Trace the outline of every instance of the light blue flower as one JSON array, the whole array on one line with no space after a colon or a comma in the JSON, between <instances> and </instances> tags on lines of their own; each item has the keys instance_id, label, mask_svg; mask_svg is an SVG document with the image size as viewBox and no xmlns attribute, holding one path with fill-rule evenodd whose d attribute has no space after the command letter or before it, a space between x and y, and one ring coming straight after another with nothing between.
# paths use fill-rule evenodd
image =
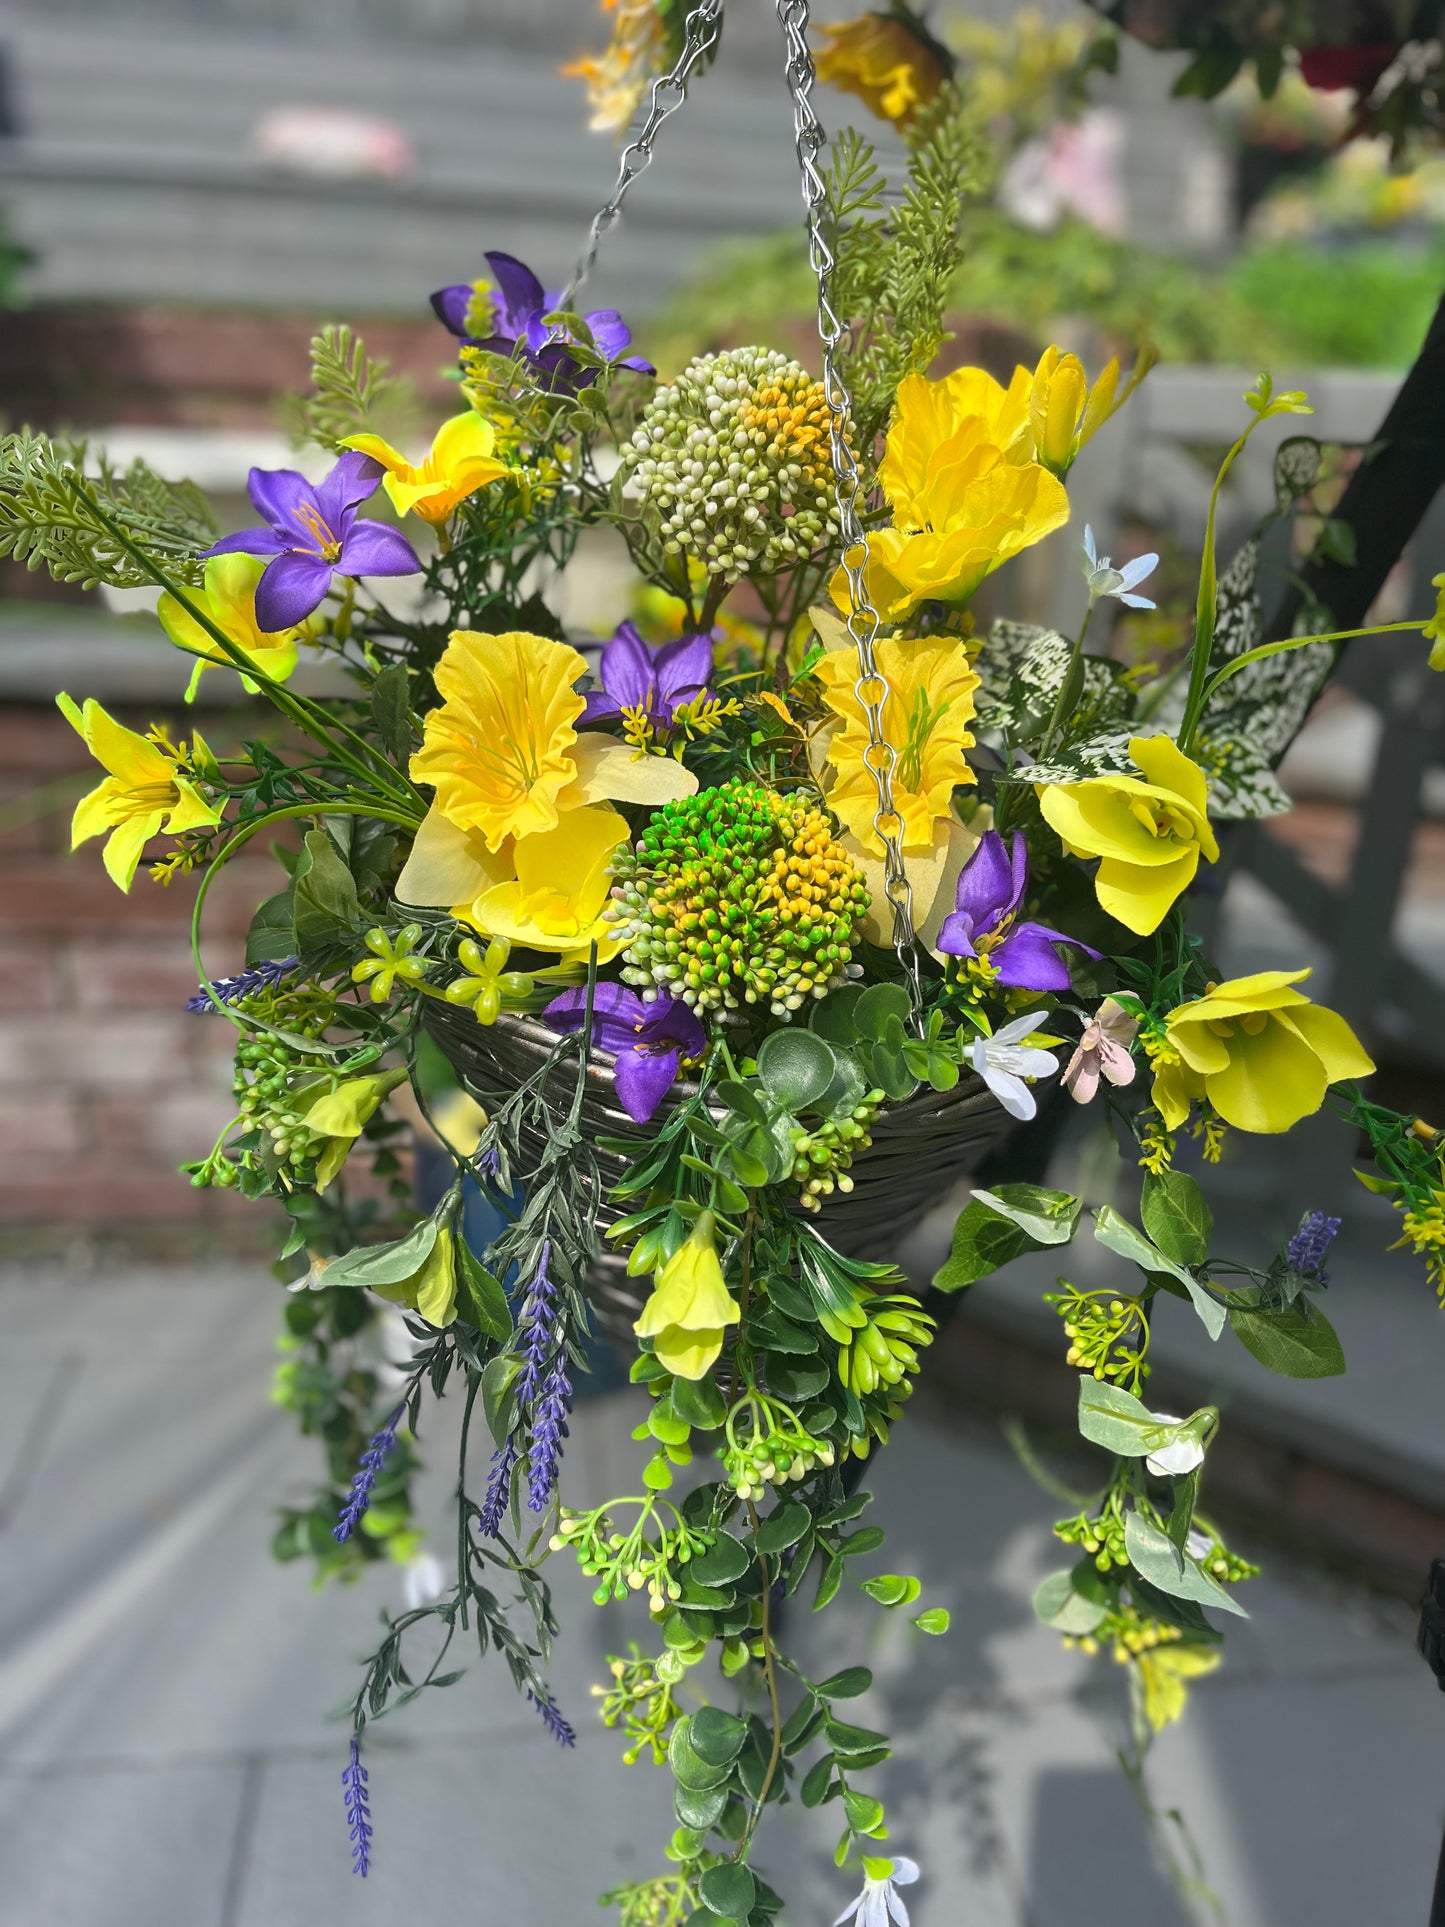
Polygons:
<instances>
[{"instance_id":1,"label":"light blue flower","mask_svg":"<svg viewBox=\"0 0 1445 1927\"><path fill-rule=\"evenodd\" d=\"M1120 569L1114 568L1109 557L1098 557L1091 526L1085 525L1083 549L1086 560L1085 576L1088 584L1091 604L1098 599L1111 596L1134 609L1154 609L1155 603L1132 592L1152 573L1159 561L1158 553L1150 553L1131 560Z\"/></svg>"}]
</instances>

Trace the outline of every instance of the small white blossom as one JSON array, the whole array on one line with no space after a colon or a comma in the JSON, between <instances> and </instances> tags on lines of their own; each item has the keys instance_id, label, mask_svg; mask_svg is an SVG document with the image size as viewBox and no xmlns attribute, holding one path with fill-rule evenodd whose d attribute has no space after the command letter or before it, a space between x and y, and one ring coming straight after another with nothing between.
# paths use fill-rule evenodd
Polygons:
<instances>
[{"instance_id":1,"label":"small white blossom","mask_svg":"<svg viewBox=\"0 0 1445 1927\"><path fill-rule=\"evenodd\" d=\"M431 1552L421 1551L407 1562L403 1570L403 1584L405 1607L408 1611L418 1610L435 1602L446 1589L447 1573L441 1562Z\"/></svg>"},{"instance_id":2,"label":"small white blossom","mask_svg":"<svg viewBox=\"0 0 1445 1927\"><path fill-rule=\"evenodd\" d=\"M1213 1542L1209 1535L1192 1526L1186 1537L1185 1550L1188 1556L1197 1562L1202 1561L1212 1548Z\"/></svg>"},{"instance_id":3,"label":"small white blossom","mask_svg":"<svg viewBox=\"0 0 1445 1927\"><path fill-rule=\"evenodd\" d=\"M1050 1051L1021 1043L1038 1025L1037 1012L1014 1019L990 1037L979 1036L966 1048L969 1062L1007 1112L1022 1121L1036 1116L1037 1104L1024 1079L1037 1079L1055 1074L1059 1069L1058 1060Z\"/></svg>"},{"instance_id":4,"label":"small white blossom","mask_svg":"<svg viewBox=\"0 0 1445 1927\"><path fill-rule=\"evenodd\" d=\"M1185 1477L1203 1463L1205 1456L1204 1448L1197 1438L1191 1435L1186 1435L1148 1455L1145 1462L1148 1470L1158 1477ZM1183 1422L1180 1418L1164 1413L1154 1413L1153 1417L1160 1425L1177 1425Z\"/></svg>"},{"instance_id":5,"label":"small white blossom","mask_svg":"<svg viewBox=\"0 0 1445 1927\"><path fill-rule=\"evenodd\" d=\"M887 1875L866 1877L863 1891L837 1918L833 1927L839 1927L856 1916L857 1927L888 1927L890 1920L897 1927L909 1927L909 1912L895 1888L917 1881L920 1867L910 1859L900 1856L890 1861Z\"/></svg>"},{"instance_id":6,"label":"small white blossom","mask_svg":"<svg viewBox=\"0 0 1445 1927\"><path fill-rule=\"evenodd\" d=\"M1105 597L1114 597L1129 607L1137 609L1154 609L1157 604L1132 592L1155 570L1159 560L1158 554L1152 552L1129 561L1120 569L1114 568L1109 557L1098 557L1091 526L1085 525L1083 549L1086 560L1085 574L1091 603Z\"/></svg>"}]
</instances>

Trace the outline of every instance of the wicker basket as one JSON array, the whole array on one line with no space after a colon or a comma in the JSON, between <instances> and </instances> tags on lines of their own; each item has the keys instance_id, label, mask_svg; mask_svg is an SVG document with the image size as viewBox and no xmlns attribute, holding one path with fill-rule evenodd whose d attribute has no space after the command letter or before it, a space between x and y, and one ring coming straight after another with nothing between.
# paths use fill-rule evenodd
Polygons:
<instances>
[{"instance_id":1,"label":"wicker basket","mask_svg":"<svg viewBox=\"0 0 1445 1927\"><path fill-rule=\"evenodd\" d=\"M852 1256L887 1258L958 1177L969 1174L1016 1126L977 1075L967 1071L953 1090L941 1094L926 1088L905 1101L886 1105L873 1121L871 1147L852 1164L853 1191L828 1196L814 1222L835 1247ZM557 1033L536 1021L505 1015L484 1029L467 1010L432 1003L425 1016L428 1029L461 1078L489 1111L499 1105L535 1071L557 1044ZM630 1343L633 1322L650 1287L650 1280L627 1275L624 1256L607 1252L590 1275L589 1292L603 1329L612 1337ZM617 1104L610 1055L598 1051L590 1064L582 1117L589 1137L633 1138L641 1151L648 1136ZM605 1183L621 1178L628 1160L615 1152L597 1153ZM524 1182L543 1145L524 1134L520 1176ZM598 1217L604 1228L619 1214L603 1204ZM556 1092L559 1103L570 1097L572 1072L563 1071L567 1088ZM696 1087L678 1085L678 1098Z\"/></svg>"}]
</instances>

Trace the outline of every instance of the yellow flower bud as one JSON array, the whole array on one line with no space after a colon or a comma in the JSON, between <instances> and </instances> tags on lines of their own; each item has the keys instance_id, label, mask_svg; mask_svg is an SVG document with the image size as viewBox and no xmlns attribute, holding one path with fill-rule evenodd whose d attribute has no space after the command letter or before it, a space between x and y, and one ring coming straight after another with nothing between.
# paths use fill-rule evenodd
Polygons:
<instances>
[{"instance_id":1,"label":"yellow flower bud","mask_svg":"<svg viewBox=\"0 0 1445 1927\"><path fill-rule=\"evenodd\" d=\"M725 1327L739 1322L740 1308L727 1289L715 1245L716 1222L711 1211L701 1213L689 1238L655 1275L655 1286L633 1328L639 1337L652 1337L656 1356L673 1375L694 1380L702 1378L720 1355Z\"/></svg>"}]
</instances>

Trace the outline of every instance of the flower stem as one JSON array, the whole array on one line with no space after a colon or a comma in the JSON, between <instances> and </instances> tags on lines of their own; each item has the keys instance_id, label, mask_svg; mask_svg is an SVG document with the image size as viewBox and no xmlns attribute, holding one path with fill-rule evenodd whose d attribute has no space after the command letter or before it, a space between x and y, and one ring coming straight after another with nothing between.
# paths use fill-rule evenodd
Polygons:
<instances>
[{"instance_id":1,"label":"flower stem","mask_svg":"<svg viewBox=\"0 0 1445 1927\"><path fill-rule=\"evenodd\" d=\"M775 1659L771 1633L771 1571L767 1557L759 1551L758 1556L761 1584L761 1611L762 1665L771 1708L772 1738L770 1754L750 1823L734 1855L735 1860L742 1857L761 1819L781 1757L782 1724ZM755 1505L750 1499L747 1504L751 1527L755 1538L761 1524Z\"/></svg>"},{"instance_id":2,"label":"flower stem","mask_svg":"<svg viewBox=\"0 0 1445 1927\"><path fill-rule=\"evenodd\" d=\"M1083 622L1068 659L1055 704L1041 748L1041 760L1052 748L1057 736L1061 733L1070 709L1078 699L1073 689L1083 657L1084 644L1094 612L1095 600L1092 594Z\"/></svg>"}]
</instances>

